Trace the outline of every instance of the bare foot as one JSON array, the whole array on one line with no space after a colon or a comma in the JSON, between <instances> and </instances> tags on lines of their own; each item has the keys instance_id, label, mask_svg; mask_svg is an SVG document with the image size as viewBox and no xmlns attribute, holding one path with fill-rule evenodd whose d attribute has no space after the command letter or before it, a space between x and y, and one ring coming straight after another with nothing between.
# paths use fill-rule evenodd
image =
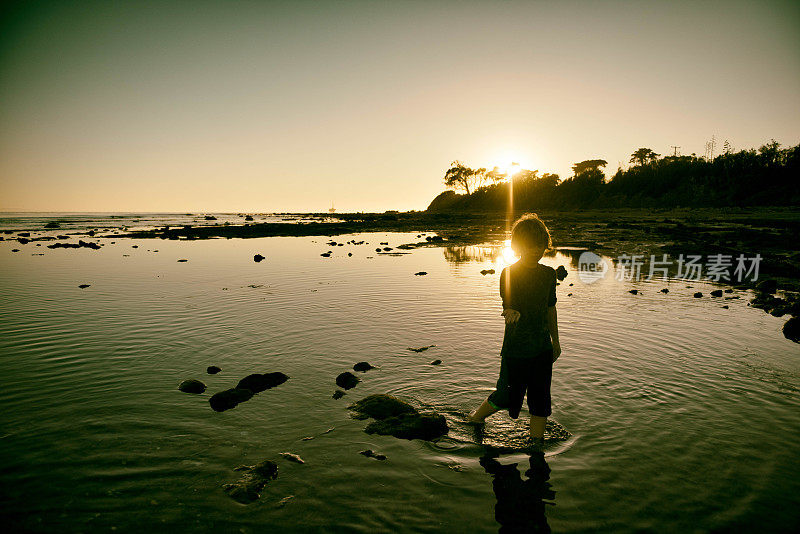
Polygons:
<instances>
[{"instance_id":1,"label":"bare foot","mask_svg":"<svg viewBox=\"0 0 800 534\"><path fill-rule=\"evenodd\" d=\"M472 412L467 416L466 421L467 423L472 424L480 425L485 424L485 419L475 417L476 412Z\"/></svg>"}]
</instances>

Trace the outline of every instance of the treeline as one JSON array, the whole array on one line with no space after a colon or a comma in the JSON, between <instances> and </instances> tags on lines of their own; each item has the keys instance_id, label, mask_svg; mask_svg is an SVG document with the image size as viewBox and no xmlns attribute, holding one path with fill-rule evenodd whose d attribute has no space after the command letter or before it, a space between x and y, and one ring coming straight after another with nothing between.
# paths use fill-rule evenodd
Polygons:
<instances>
[{"instance_id":1,"label":"treeline","mask_svg":"<svg viewBox=\"0 0 800 534\"><path fill-rule=\"evenodd\" d=\"M800 206L800 145L782 149L779 143L773 141L755 150L728 151L712 159L692 156L661 156L648 148L640 148L631 155L632 167L620 169L608 179L603 169L608 163L604 160L586 160L573 165L573 176L563 180L557 175L523 169L513 172L511 179L514 210L633 207L638 208L679 207L772 206ZM484 168L472 169L455 160L443 179L448 187L465 190L465 195L451 190L441 193L430 204L427 211L499 211L507 209L509 200L509 176L496 168L488 171Z\"/></svg>"}]
</instances>

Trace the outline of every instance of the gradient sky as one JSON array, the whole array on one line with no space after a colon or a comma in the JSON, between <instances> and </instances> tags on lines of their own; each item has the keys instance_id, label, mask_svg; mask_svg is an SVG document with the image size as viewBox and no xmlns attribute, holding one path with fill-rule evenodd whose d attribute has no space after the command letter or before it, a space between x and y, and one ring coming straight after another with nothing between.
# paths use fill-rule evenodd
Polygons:
<instances>
[{"instance_id":1,"label":"gradient sky","mask_svg":"<svg viewBox=\"0 0 800 534\"><path fill-rule=\"evenodd\" d=\"M681 152L703 154L705 142L715 135L719 146L728 138L735 149L757 147L773 138L787 146L800 143L800 2L416 2L67 1L22 2L0 10L0 211L325 211L333 201L339 211L421 210L443 189L442 176L452 160L488 167L514 159L527 168L569 176L573 162L596 158L607 159L611 175L640 146L665 154L678 144Z\"/></svg>"}]
</instances>

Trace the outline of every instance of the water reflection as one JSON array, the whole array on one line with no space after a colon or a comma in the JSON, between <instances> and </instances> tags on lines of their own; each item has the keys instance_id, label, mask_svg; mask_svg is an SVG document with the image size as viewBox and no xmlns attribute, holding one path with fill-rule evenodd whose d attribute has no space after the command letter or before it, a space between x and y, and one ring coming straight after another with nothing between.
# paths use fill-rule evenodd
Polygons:
<instances>
[{"instance_id":1,"label":"water reflection","mask_svg":"<svg viewBox=\"0 0 800 534\"><path fill-rule=\"evenodd\" d=\"M555 493L549 482L550 468L541 451L531 452L529 459L529 469L524 473L527 479L523 480L516 463L505 465L497 461L498 453L491 448L487 448L486 452L480 459L480 464L493 479L492 485L497 501L495 507L495 519L500 524L499 533L534 533L551 531L546 517L545 505L554 505Z\"/></svg>"}]
</instances>

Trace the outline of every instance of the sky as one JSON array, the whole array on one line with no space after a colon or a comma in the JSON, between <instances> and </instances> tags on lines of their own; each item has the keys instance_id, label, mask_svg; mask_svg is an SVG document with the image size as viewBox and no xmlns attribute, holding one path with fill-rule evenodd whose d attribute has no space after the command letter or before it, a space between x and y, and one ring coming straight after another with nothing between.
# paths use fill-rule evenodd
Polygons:
<instances>
[{"instance_id":1,"label":"sky","mask_svg":"<svg viewBox=\"0 0 800 534\"><path fill-rule=\"evenodd\" d=\"M588 159L607 159L609 174L626 165L635 149L646 146L660 153L704 154L706 141L715 136L718 148L728 139L735 150L756 148L772 139L789 146L800 144L800 2L749 1L707 2L393 1L389 2L149 1L63 1L5 2L0 11L0 211L289 212L349 211L423 210L444 187L442 177L452 160L489 168L516 160L525 168L569 176L573 163Z\"/></svg>"}]
</instances>

